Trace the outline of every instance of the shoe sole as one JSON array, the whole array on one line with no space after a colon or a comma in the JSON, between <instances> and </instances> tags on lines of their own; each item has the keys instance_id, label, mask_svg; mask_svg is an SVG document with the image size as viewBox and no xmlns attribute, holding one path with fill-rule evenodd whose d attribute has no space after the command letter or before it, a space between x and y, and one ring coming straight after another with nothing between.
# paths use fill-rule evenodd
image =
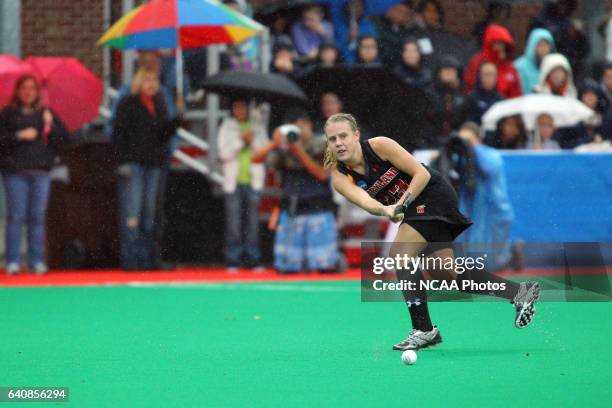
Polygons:
<instances>
[{"instance_id":1,"label":"shoe sole","mask_svg":"<svg viewBox=\"0 0 612 408\"><path fill-rule=\"evenodd\" d=\"M437 336L437 337L433 339L430 343L427 343L427 344L417 348L402 348L394 346L393 345L393 350L398 351L402 351L411 350L415 351L427 348L432 347L443 342L443 340L441 336Z\"/></svg>"},{"instance_id":2,"label":"shoe sole","mask_svg":"<svg viewBox=\"0 0 612 408\"><path fill-rule=\"evenodd\" d=\"M530 290L533 296L533 300L527 304L523 306L520 312L515 321L515 325L519 330L529 325L532 321L536 311L535 308L535 304L539 298L541 291L540 285L536 283ZM529 320L522 325L521 320L526 315L530 316Z\"/></svg>"}]
</instances>

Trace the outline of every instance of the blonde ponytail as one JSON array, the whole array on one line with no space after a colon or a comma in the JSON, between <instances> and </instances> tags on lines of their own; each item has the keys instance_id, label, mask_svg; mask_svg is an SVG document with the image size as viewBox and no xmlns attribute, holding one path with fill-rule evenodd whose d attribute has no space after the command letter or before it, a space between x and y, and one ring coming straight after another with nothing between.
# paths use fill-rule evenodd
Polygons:
<instances>
[{"instance_id":1,"label":"blonde ponytail","mask_svg":"<svg viewBox=\"0 0 612 408\"><path fill-rule=\"evenodd\" d=\"M324 168L327 169L335 169L337 166L337 160L330 145L329 146L329 142L326 147L324 159Z\"/></svg>"}]
</instances>

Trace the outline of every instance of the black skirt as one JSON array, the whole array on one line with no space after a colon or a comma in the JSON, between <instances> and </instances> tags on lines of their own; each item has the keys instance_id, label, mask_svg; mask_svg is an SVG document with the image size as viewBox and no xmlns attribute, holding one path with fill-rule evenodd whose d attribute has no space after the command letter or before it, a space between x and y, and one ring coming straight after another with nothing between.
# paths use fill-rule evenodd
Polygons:
<instances>
[{"instance_id":1,"label":"black skirt","mask_svg":"<svg viewBox=\"0 0 612 408\"><path fill-rule=\"evenodd\" d=\"M462 214L459 210L458 196L453 188L441 175L438 171L426 166L431 176L430 180L425 188L421 193L408 207L404 213L404 217L403 222L414 227L418 231L430 242L436 242L447 241L447 237L453 240L474 223L471 220ZM446 231L440 231L439 237L433 236L429 231L433 228L427 228L426 221L434 221L436 230L446 227ZM429 235L429 238L423 234ZM422 234L420 230L424 230Z\"/></svg>"}]
</instances>

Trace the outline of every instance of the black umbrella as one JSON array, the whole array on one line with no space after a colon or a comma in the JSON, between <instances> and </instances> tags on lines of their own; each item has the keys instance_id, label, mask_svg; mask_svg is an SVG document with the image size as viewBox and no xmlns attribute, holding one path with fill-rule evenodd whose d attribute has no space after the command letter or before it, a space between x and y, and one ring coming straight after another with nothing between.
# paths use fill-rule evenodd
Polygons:
<instances>
[{"instance_id":1,"label":"black umbrella","mask_svg":"<svg viewBox=\"0 0 612 408\"><path fill-rule=\"evenodd\" d=\"M254 16L255 19L265 25L270 26L274 21L277 16L282 16L287 18L291 22L300 17L303 8L312 5L320 5L324 7L323 0L285 0L273 3L260 9Z\"/></svg>"},{"instance_id":2,"label":"black umbrella","mask_svg":"<svg viewBox=\"0 0 612 408\"><path fill-rule=\"evenodd\" d=\"M432 30L428 30L428 36L432 44L434 53L439 57L450 55L456 58L460 62L461 66L467 66L472 56L478 52L479 50L474 41L461 35L442 29L434 29Z\"/></svg>"},{"instance_id":3,"label":"black umbrella","mask_svg":"<svg viewBox=\"0 0 612 408\"><path fill-rule=\"evenodd\" d=\"M322 94L328 92L332 92L336 94L343 100L345 112L355 115L359 122L374 135L383 135L391 137L410 150L425 145L424 140L430 127L425 115L428 109L428 101L424 92L408 85L387 68L378 64L363 64L359 65L339 65L327 68L322 67L316 68L307 73L298 81L316 107Z\"/></svg>"},{"instance_id":4,"label":"black umbrella","mask_svg":"<svg viewBox=\"0 0 612 408\"><path fill-rule=\"evenodd\" d=\"M297 84L288 78L279 74L244 71L228 70L212 76L204 80L202 86L205 90L233 98L258 99L270 102L284 102L289 101L305 104L309 103L307 97Z\"/></svg>"}]
</instances>

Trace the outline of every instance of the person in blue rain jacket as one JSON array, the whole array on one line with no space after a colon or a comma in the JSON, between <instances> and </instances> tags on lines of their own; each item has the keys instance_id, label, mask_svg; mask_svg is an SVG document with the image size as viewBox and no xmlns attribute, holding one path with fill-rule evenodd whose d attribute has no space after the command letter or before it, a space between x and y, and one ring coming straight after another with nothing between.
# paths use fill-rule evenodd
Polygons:
<instances>
[{"instance_id":1,"label":"person in blue rain jacket","mask_svg":"<svg viewBox=\"0 0 612 408\"><path fill-rule=\"evenodd\" d=\"M510 265L515 269L522 269L522 241L511 242L510 235L514 214L508 195L503 160L500 153L495 149L482 143L479 126L472 122L467 122L462 125L458 133L459 137L469 146L474 166L474 181L471 187L462 186L459 190L460 206L460 211L476 221L472 227L459 237L458 241L467 244L477 244L478 249L483 244L488 257L487 264L489 272L499 271Z\"/></svg>"}]
</instances>

